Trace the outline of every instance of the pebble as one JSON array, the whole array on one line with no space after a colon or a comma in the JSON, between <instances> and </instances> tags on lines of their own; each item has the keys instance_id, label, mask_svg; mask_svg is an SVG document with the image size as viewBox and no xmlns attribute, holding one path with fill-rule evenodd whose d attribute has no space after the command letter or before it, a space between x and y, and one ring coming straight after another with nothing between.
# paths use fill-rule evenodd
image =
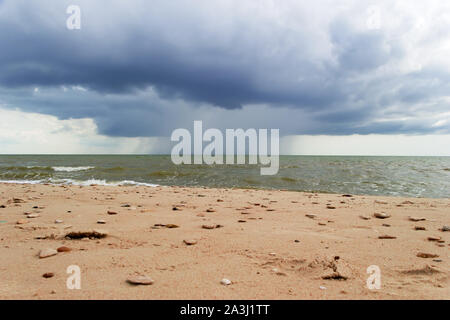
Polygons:
<instances>
[{"instance_id":1,"label":"pebble","mask_svg":"<svg viewBox=\"0 0 450 320\"><path fill-rule=\"evenodd\" d=\"M277 275L284 276L288 275L287 274L283 272L276 268L273 268L272 271L273 272Z\"/></svg>"},{"instance_id":2,"label":"pebble","mask_svg":"<svg viewBox=\"0 0 450 320\"><path fill-rule=\"evenodd\" d=\"M154 282L155 281L147 276L134 276L127 279L127 282L134 285L152 285Z\"/></svg>"},{"instance_id":3,"label":"pebble","mask_svg":"<svg viewBox=\"0 0 450 320\"><path fill-rule=\"evenodd\" d=\"M50 272L46 273L45 272L42 276L45 278L52 278L54 275L54 273Z\"/></svg>"},{"instance_id":4,"label":"pebble","mask_svg":"<svg viewBox=\"0 0 450 320\"><path fill-rule=\"evenodd\" d=\"M395 239L398 237L394 236L386 235L382 235L377 238L379 239Z\"/></svg>"},{"instance_id":5,"label":"pebble","mask_svg":"<svg viewBox=\"0 0 450 320\"><path fill-rule=\"evenodd\" d=\"M423 217L409 217L409 220L415 222L424 221L427 219Z\"/></svg>"},{"instance_id":6,"label":"pebble","mask_svg":"<svg viewBox=\"0 0 450 320\"><path fill-rule=\"evenodd\" d=\"M228 279L225 278L223 279L219 282L223 285L227 286L232 284L232 282Z\"/></svg>"},{"instance_id":7,"label":"pebble","mask_svg":"<svg viewBox=\"0 0 450 320\"><path fill-rule=\"evenodd\" d=\"M384 213L374 213L374 217L378 218L379 219L383 219L390 218L391 216L391 215Z\"/></svg>"},{"instance_id":8,"label":"pebble","mask_svg":"<svg viewBox=\"0 0 450 320\"><path fill-rule=\"evenodd\" d=\"M175 224L169 224L165 225L165 227L170 229L173 228L179 228L179 226Z\"/></svg>"},{"instance_id":9,"label":"pebble","mask_svg":"<svg viewBox=\"0 0 450 320\"><path fill-rule=\"evenodd\" d=\"M371 218L369 216L361 215L359 217L364 220L370 220Z\"/></svg>"},{"instance_id":10,"label":"pebble","mask_svg":"<svg viewBox=\"0 0 450 320\"><path fill-rule=\"evenodd\" d=\"M441 239L441 237L437 237L431 236L426 239L429 241L440 241Z\"/></svg>"},{"instance_id":11,"label":"pebble","mask_svg":"<svg viewBox=\"0 0 450 320\"><path fill-rule=\"evenodd\" d=\"M417 252L417 257L424 258L436 258L440 256L436 254L427 253L423 252L419 252L418 254Z\"/></svg>"},{"instance_id":12,"label":"pebble","mask_svg":"<svg viewBox=\"0 0 450 320\"><path fill-rule=\"evenodd\" d=\"M203 227L201 228L206 229L215 229L216 227L216 225L214 224L206 224L201 226Z\"/></svg>"},{"instance_id":13,"label":"pebble","mask_svg":"<svg viewBox=\"0 0 450 320\"><path fill-rule=\"evenodd\" d=\"M55 221L56 224L60 224L63 223L63 220L58 219L56 220Z\"/></svg>"},{"instance_id":14,"label":"pebble","mask_svg":"<svg viewBox=\"0 0 450 320\"><path fill-rule=\"evenodd\" d=\"M314 214L305 214L305 216L309 218L314 219L318 216Z\"/></svg>"},{"instance_id":15,"label":"pebble","mask_svg":"<svg viewBox=\"0 0 450 320\"><path fill-rule=\"evenodd\" d=\"M68 247L64 246L57 248L57 252L70 252L72 249Z\"/></svg>"},{"instance_id":16,"label":"pebble","mask_svg":"<svg viewBox=\"0 0 450 320\"><path fill-rule=\"evenodd\" d=\"M324 286L319 286L319 289L324 290L328 289Z\"/></svg>"},{"instance_id":17,"label":"pebble","mask_svg":"<svg viewBox=\"0 0 450 320\"><path fill-rule=\"evenodd\" d=\"M50 257L56 255L57 255L58 251L54 249L46 248L48 249L44 249L39 252L39 258L45 258Z\"/></svg>"},{"instance_id":18,"label":"pebble","mask_svg":"<svg viewBox=\"0 0 450 320\"><path fill-rule=\"evenodd\" d=\"M414 230L419 231L424 231L427 229L425 227L421 226L416 226L415 225Z\"/></svg>"},{"instance_id":19,"label":"pebble","mask_svg":"<svg viewBox=\"0 0 450 320\"><path fill-rule=\"evenodd\" d=\"M116 215L119 213L112 211L108 211L106 212L110 215Z\"/></svg>"},{"instance_id":20,"label":"pebble","mask_svg":"<svg viewBox=\"0 0 450 320\"><path fill-rule=\"evenodd\" d=\"M99 220L98 219L97 224L106 224L106 221L104 220Z\"/></svg>"},{"instance_id":21,"label":"pebble","mask_svg":"<svg viewBox=\"0 0 450 320\"><path fill-rule=\"evenodd\" d=\"M183 240L183 242L187 245L193 245L197 244L197 241L193 239L186 239L188 240Z\"/></svg>"},{"instance_id":22,"label":"pebble","mask_svg":"<svg viewBox=\"0 0 450 320\"><path fill-rule=\"evenodd\" d=\"M215 212L215 210L211 208L210 208L205 211L209 213Z\"/></svg>"},{"instance_id":23,"label":"pebble","mask_svg":"<svg viewBox=\"0 0 450 320\"><path fill-rule=\"evenodd\" d=\"M450 226L443 226L441 229L441 231L446 232L450 231Z\"/></svg>"},{"instance_id":24,"label":"pebble","mask_svg":"<svg viewBox=\"0 0 450 320\"><path fill-rule=\"evenodd\" d=\"M30 218L36 218L40 217L40 215L36 213L30 213L32 214L28 214L27 217L28 218L32 219Z\"/></svg>"},{"instance_id":25,"label":"pebble","mask_svg":"<svg viewBox=\"0 0 450 320\"><path fill-rule=\"evenodd\" d=\"M29 223L30 222L24 219L21 219L17 221L16 224L20 225Z\"/></svg>"}]
</instances>

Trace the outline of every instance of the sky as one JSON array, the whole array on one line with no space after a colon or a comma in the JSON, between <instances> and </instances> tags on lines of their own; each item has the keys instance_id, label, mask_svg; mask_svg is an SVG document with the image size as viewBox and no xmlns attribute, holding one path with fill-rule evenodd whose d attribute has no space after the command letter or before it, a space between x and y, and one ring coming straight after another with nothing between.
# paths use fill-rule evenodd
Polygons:
<instances>
[{"instance_id":1,"label":"sky","mask_svg":"<svg viewBox=\"0 0 450 320\"><path fill-rule=\"evenodd\" d=\"M363 1L359 0L277 1L262 0L254 1L216 0L212 1L70 0L0 0L0 153L169 153L173 145L168 138L173 130L180 128L192 129L194 120L202 120L204 128L279 128L281 137L281 154L437 155L450 155L450 1ZM81 29L67 29L69 5L78 5L81 13Z\"/></svg>"}]
</instances>

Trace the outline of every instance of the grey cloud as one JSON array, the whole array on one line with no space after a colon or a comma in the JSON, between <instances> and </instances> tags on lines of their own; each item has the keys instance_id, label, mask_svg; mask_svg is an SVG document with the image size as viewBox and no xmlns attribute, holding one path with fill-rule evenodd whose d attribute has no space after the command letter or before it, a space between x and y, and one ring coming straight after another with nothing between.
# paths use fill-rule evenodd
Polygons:
<instances>
[{"instance_id":1,"label":"grey cloud","mask_svg":"<svg viewBox=\"0 0 450 320\"><path fill-rule=\"evenodd\" d=\"M396 113L411 114L411 109L422 103L432 105L448 93L449 73L429 68L413 74L385 74L379 70L404 58L408 53L400 42L392 40L383 30L362 30L349 23L349 15L338 14L329 21L317 22L318 28L294 27L297 22L315 23L306 10L294 6L289 14L281 13L281 19L270 12L258 12L237 2L201 3L198 8L186 1L57 1L9 1L0 2L0 93L0 103L25 110L55 115L63 119L89 117L95 120L101 133L113 136L144 136L167 135L172 128L189 124L194 118L207 120L219 115L223 117L209 121L218 127L235 123L280 126L286 134L301 133L321 134L427 132L442 130L431 126L431 122L392 121L381 124L375 120L386 116L397 105ZM65 28L66 7L73 3L82 7L82 30L70 31ZM73 90L71 86L83 86L88 92ZM42 88L40 93L32 94L33 87ZM60 90L65 85L69 90Z\"/></svg>"}]
</instances>

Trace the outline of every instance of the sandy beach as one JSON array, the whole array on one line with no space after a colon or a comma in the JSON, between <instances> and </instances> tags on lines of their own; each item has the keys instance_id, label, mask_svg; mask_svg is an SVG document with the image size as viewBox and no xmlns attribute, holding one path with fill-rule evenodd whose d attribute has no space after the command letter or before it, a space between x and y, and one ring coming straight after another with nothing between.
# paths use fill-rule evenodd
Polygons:
<instances>
[{"instance_id":1,"label":"sandy beach","mask_svg":"<svg viewBox=\"0 0 450 320\"><path fill-rule=\"evenodd\" d=\"M450 199L406 198L259 190L168 187L153 187L71 186L0 184L0 299L450 299L449 227ZM81 273L81 289L68 289L66 283L68 277L67 268L72 265L79 266ZM377 265L381 272L381 288L370 290L367 286L367 267ZM126 281L143 275L153 280L151 285L133 285ZM230 279L231 285L220 284L222 279Z\"/></svg>"}]
</instances>

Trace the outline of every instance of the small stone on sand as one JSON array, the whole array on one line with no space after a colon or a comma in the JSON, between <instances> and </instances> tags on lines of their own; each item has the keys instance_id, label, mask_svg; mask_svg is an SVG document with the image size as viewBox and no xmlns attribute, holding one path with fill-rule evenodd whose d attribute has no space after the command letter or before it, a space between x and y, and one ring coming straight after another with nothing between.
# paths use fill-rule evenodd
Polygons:
<instances>
[{"instance_id":1,"label":"small stone on sand","mask_svg":"<svg viewBox=\"0 0 450 320\"><path fill-rule=\"evenodd\" d=\"M63 220L58 219L56 220L55 221L56 224L60 224L63 223Z\"/></svg>"},{"instance_id":2,"label":"small stone on sand","mask_svg":"<svg viewBox=\"0 0 450 320\"><path fill-rule=\"evenodd\" d=\"M154 280L146 276L132 276L134 277L129 277L127 280L128 283L135 285L152 285L154 282Z\"/></svg>"},{"instance_id":3,"label":"small stone on sand","mask_svg":"<svg viewBox=\"0 0 450 320\"><path fill-rule=\"evenodd\" d=\"M396 236L386 235L382 235L377 238L379 239L394 239L398 238Z\"/></svg>"},{"instance_id":4,"label":"small stone on sand","mask_svg":"<svg viewBox=\"0 0 450 320\"><path fill-rule=\"evenodd\" d=\"M16 224L20 225L29 223L30 222L24 219L21 219L17 221Z\"/></svg>"},{"instance_id":5,"label":"small stone on sand","mask_svg":"<svg viewBox=\"0 0 450 320\"><path fill-rule=\"evenodd\" d=\"M440 256L436 254L434 254L422 252L418 252L416 256L422 258L436 258Z\"/></svg>"},{"instance_id":6,"label":"small stone on sand","mask_svg":"<svg viewBox=\"0 0 450 320\"><path fill-rule=\"evenodd\" d=\"M277 275L284 276L288 275L287 274L281 271L277 268L273 268L272 271L273 272Z\"/></svg>"},{"instance_id":7,"label":"small stone on sand","mask_svg":"<svg viewBox=\"0 0 450 320\"><path fill-rule=\"evenodd\" d=\"M72 249L68 247L64 246L60 247L57 249L57 252L70 252Z\"/></svg>"},{"instance_id":8,"label":"small stone on sand","mask_svg":"<svg viewBox=\"0 0 450 320\"><path fill-rule=\"evenodd\" d=\"M374 217L378 218L379 219L386 219L391 217L391 215L384 213L374 213Z\"/></svg>"},{"instance_id":9,"label":"small stone on sand","mask_svg":"<svg viewBox=\"0 0 450 320\"><path fill-rule=\"evenodd\" d=\"M223 279L219 282L223 285L227 286L232 284L232 282L228 279L225 278Z\"/></svg>"},{"instance_id":10,"label":"small stone on sand","mask_svg":"<svg viewBox=\"0 0 450 320\"><path fill-rule=\"evenodd\" d=\"M117 215L118 213L114 211L108 211L106 212L110 215Z\"/></svg>"},{"instance_id":11,"label":"small stone on sand","mask_svg":"<svg viewBox=\"0 0 450 320\"><path fill-rule=\"evenodd\" d=\"M54 249L46 248L48 249L44 249L39 252L39 258L45 258L53 256L58 254L58 251Z\"/></svg>"},{"instance_id":12,"label":"small stone on sand","mask_svg":"<svg viewBox=\"0 0 450 320\"><path fill-rule=\"evenodd\" d=\"M46 273L45 272L42 276L45 278L52 278L54 275L54 273L50 272Z\"/></svg>"},{"instance_id":13,"label":"small stone on sand","mask_svg":"<svg viewBox=\"0 0 450 320\"><path fill-rule=\"evenodd\" d=\"M99 220L98 219L97 224L106 224L106 221L104 220Z\"/></svg>"},{"instance_id":14,"label":"small stone on sand","mask_svg":"<svg viewBox=\"0 0 450 320\"><path fill-rule=\"evenodd\" d=\"M188 240L183 240L183 241L185 244L191 246L189 245L193 245L197 244L197 241L193 239L186 239Z\"/></svg>"},{"instance_id":15,"label":"small stone on sand","mask_svg":"<svg viewBox=\"0 0 450 320\"><path fill-rule=\"evenodd\" d=\"M27 217L27 218L31 219L32 218L36 218L40 217L40 215L36 213L30 213L32 214L28 214Z\"/></svg>"},{"instance_id":16,"label":"small stone on sand","mask_svg":"<svg viewBox=\"0 0 450 320\"><path fill-rule=\"evenodd\" d=\"M409 217L409 220L415 222L424 221L427 219L423 217Z\"/></svg>"}]
</instances>

